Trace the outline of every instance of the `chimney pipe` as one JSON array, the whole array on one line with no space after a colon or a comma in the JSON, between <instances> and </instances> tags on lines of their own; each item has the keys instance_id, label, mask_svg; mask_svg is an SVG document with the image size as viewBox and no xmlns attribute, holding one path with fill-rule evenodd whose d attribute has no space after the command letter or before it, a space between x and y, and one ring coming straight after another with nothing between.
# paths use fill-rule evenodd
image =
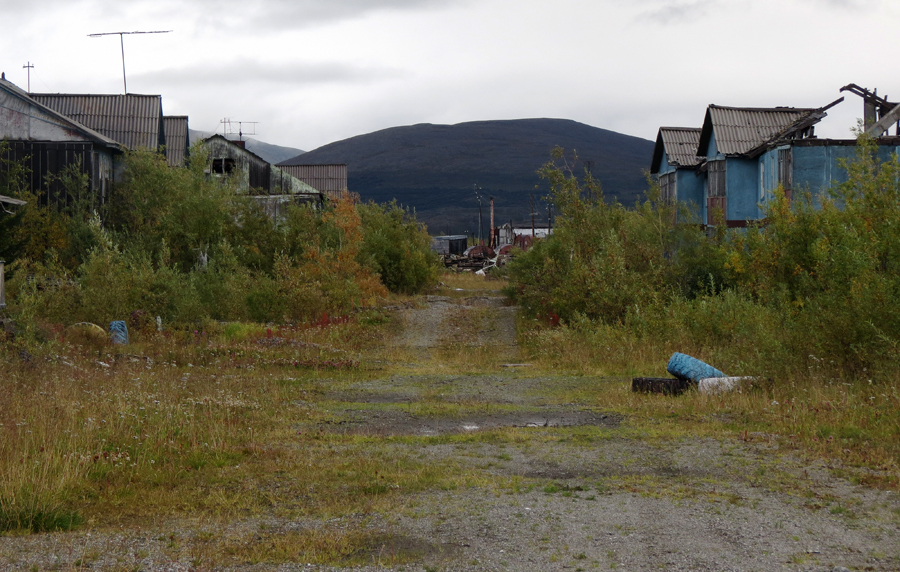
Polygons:
<instances>
[{"instance_id":1,"label":"chimney pipe","mask_svg":"<svg viewBox=\"0 0 900 572\"><path fill-rule=\"evenodd\" d=\"M495 239L495 229L494 206L494 198L490 196L490 242L489 246L492 248L496 248L497 245Z\"/></svg>"}]
</instances>

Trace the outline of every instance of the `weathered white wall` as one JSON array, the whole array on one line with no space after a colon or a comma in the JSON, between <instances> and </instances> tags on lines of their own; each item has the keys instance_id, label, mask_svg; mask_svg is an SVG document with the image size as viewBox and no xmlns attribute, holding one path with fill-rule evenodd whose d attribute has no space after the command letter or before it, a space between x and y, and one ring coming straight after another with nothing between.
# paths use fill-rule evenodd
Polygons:
<instances>
[{"instance_id":1,"label":"weathered white wall","mask_svg":"<svg viewBox=\"0 0 900 572\"><path fill-rule=\"evenodd\" d=\"M0 139L65 142L72 141L86 141L85 136L65 125L56 118L36 107L0 89Z\"/></svg>"}]
</instances>

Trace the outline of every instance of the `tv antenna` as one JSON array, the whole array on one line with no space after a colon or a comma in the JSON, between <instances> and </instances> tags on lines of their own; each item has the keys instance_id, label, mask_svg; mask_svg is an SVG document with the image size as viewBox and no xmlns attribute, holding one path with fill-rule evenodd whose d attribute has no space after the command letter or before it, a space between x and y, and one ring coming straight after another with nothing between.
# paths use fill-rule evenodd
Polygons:
<instances>
[{"instance_id":1,"label":"tv antenna","mask_svg":"<svg viewBox=\"0 0 900 572\"><path fill-rule=\"evenodd\" d=\"M120 35L120 41L122 57L123 77L124 93L127 94L127 83L125 69L124 40L124 35L141 34L159 34L172 32L172 30L166 31L145 31L123 32L101 33L89 34L88 37L96 37L112 35Z\"/></svg>"},{"instance_id":2,"label":"tv antenna","mask_svg":"<svg viewBox=\"0 0 900 572\"><path fill-rule=\"evenodd\" d=\"M242 141L243 134L242 125L245 124L251 125L252 133L248 133L248 135L256 135L255 129L258 122L238 121L227 118L223 118L220 122L224 127L224 135L232 135L237 134L239 137L238 141ZM237 126L237 130L235 130L235 123Z\"/></svg>"},{"instance_id":3,"label":"tv antenna","mask_svg":"<svg viewBox=\"0 0 900 572\"><path fill-rule=\"evenodd\" d=\"M28 82L27 84L28 88L27 92L30 94L31 93L30 86L30 72L35 66L30 61L25 65L22 67L27 69L28 78Z\"/></svg>"}]
</instances>

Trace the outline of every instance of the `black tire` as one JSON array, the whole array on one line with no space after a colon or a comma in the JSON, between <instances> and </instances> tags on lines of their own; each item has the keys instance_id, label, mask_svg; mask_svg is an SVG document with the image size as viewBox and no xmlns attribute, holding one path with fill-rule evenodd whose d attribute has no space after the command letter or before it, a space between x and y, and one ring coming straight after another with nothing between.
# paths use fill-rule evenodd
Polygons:
<instances>
[{"instance_id":1,"label":"black tire","mask_svg":"<svg viewBox=\"0 0 900 572\"><path fill-rule=\"evenodd\" d=\"M674 396L683 393L694 384L688 380L684 380L675 378L647 378L641 377L632 379L632 391L639 393L654 393Z\"/></svg>"}]
</instances>

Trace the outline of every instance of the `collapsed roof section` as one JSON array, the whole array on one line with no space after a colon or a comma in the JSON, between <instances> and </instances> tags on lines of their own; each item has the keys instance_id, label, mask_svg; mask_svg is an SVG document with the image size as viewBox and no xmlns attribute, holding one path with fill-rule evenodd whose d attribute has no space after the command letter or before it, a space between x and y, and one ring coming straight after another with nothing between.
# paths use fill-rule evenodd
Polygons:
<instances>
[{"instance_id":1,"label":"collapsed roof section","mask_svg":"<svg viewBox=\"0 0 900 572\"><path fill-rule=\"evenodd\" d=\"M821 109L781 107L769 108L744 108L709 105L706 114L698 144L698 156L707 157L709 150L709 145L714 135L716 150L726 156L738 156L755 157L762 153L768 146L780 140L805 138L813 136L812 127L827 115L824 111L843 99Z\"/></svg>"}]
</instances>

